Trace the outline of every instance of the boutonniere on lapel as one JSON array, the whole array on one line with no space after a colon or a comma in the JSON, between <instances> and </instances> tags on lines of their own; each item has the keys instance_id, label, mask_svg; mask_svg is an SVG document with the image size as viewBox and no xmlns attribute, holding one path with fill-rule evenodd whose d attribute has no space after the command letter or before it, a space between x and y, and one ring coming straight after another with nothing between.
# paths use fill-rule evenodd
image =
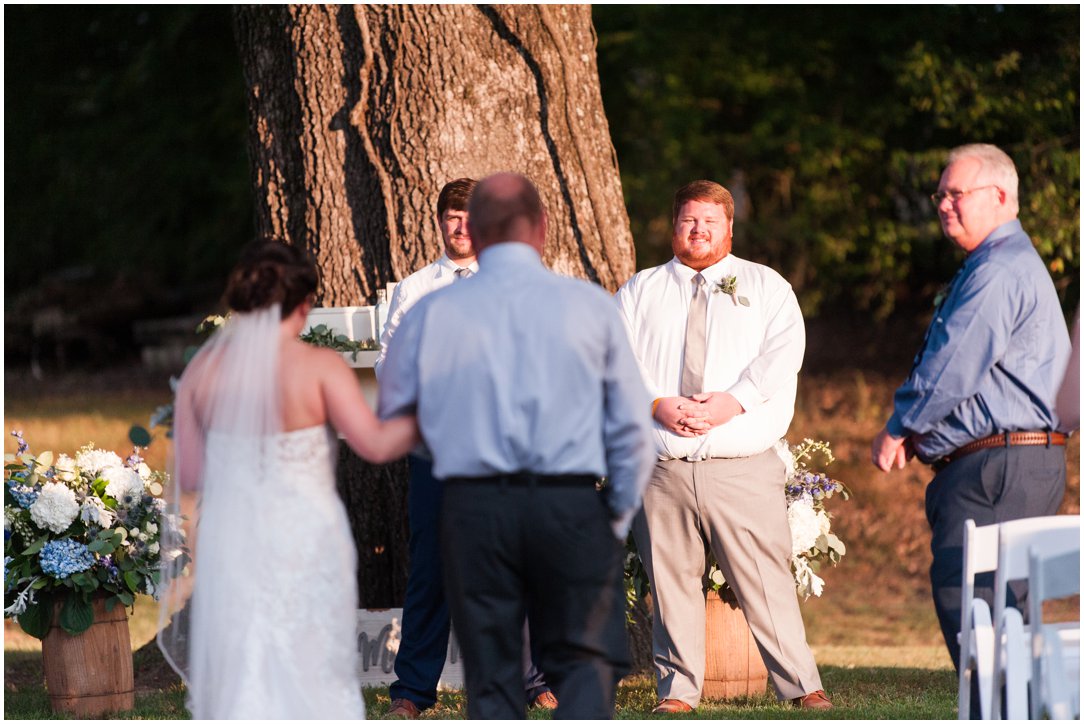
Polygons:
<instances>
[{"instance_id":1,"label":"boutonniere on lapel","mask_svg":"<svg viewBox=\"0 0 1084 724\"><path fill-rule=\"evenodd\" d=\"M939 309L947 297L951 289L951 284L947 284L938 291L933 301L933 304L935 311Z\"/></svg>"},{"instance_id":2,"label":"boutonniere on lapel","mask_svg":"<svg viewBox=\"0 0 1084 724\"><path fill-rule=\"evenodd\" d=\"M724 278L715 285L713 293L723 293L729 295L735 305L740 304L749 308L750 304L748 297L737 295L737 280L736 276L732 275Z\"/></svg>"}]
</instances>

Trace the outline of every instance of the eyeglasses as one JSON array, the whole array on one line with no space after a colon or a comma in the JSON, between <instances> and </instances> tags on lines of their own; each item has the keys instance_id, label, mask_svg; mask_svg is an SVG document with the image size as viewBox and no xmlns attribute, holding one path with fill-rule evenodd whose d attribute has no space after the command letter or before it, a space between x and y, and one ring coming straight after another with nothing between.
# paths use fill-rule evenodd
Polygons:
<instances>
[{"instance_id":1,"label":"eyeglasses","mask_svg":"<svg viewBox=\"0 0 1084 724\"><path fill-rule=\"evenodd\" d=\"M987 185L964 190L957 190L941 191L931 194L930 197L935 206L939 206L945 198L949 198L953 203L957 203L965 196L976 191L991 188L1000 188L995 185Z\"/></svg>"}]
</instances>

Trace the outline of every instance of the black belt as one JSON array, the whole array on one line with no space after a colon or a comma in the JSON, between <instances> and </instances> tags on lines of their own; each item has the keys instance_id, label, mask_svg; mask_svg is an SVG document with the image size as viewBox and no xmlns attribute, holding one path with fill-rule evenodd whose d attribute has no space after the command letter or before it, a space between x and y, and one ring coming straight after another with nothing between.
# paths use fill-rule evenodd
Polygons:
<instances>
[{"instance_id":1,"label":"black belt","mask_svg":"<svg viewBox=\"0 0 1084 724\"><path fill-rule=\"evenodd\" d=\"M588 474L561 474L555 475L524 472L518 472L490 476L470 477L449 477L444 481L448 484L484 484L518 486L554 486L579 487L596 486L600 477Z\"/></svg>"}]
</instances>

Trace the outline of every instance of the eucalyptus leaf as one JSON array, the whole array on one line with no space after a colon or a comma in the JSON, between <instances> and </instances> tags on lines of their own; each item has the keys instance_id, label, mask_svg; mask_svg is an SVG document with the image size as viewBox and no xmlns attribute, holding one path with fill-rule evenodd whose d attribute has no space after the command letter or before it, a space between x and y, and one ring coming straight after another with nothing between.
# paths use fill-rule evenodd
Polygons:
<instances>
[{"instance_id":1,"label":"eucalyptus leaf","mask_svg":"<svg viewBox=\"0 0 1084 724\"><path fill-rule=\"evenodd\" d=\"M96 540L87 545L88 550L93 553L106 554L107 547L111 553L112 549L110 545L104 541Z\"/></svg>"},{"instance_id":2,"label":"eucalyptus leaf","mask_svg":"<svg viewBox=\"0 0 1084 724\"><path fill-rule=\"evenodd\" d=\"M146 447L150 445L152 440L151 434L144 428L138 425L132 425L127 436L133 444L138 447Z\"/></svg>"},{"instance_id":3,"label":"eucalyptus leaf","mask_svg":"<svg viewBox=\"0 0 1084 724\"><path fill-rule=\"evenodd\" d=\"M121 591L117 593L116 598L122 603L126 606L132 606L134 603L134 596L130 593L126 591Z\"/></svg>"},{"instance_id":4,"label":"eucalyptus leaf","mask_svg":"<svg viewBox=\"0 0 1084 724\"><path fill-rule=\"evenodd\" d=\"M27 556L37 554L49 539L48 534L40 538L23 551L21 555Z\"/></svg>"},{"instance_id":5,"label":"eucalyptus leaf","mask_svg":"<svg viewBox=\"0 0 1084 724\"><path fill-rule=\"evenodd\" d=\"M124 572L124 579L129 589L134 593L138 592L141 577L135 570L129 570Z\"/></svg>"}]
</instances>

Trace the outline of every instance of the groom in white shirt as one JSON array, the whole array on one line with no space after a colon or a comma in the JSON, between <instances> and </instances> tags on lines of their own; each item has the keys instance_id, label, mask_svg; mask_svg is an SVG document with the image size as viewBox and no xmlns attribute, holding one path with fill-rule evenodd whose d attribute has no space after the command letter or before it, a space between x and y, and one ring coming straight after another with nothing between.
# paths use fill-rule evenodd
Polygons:
<instances>
[{"instance_id":1,"label":"groom in white shirt","mask_svg":"<svg viewBox=\"0 0 1084 724\"><path fill-rule=\"evenodd\" d=\"M805 342L804 322L791 286L774 270L731 255L734 204L730 192L715 182L697 180L676 191L673 209L673 248L675 256L668 264L638 272L616 294L651 398L657 462L633 530L654 596L653 647L659 702L654 714L691 712L700 702L705 666L704 640L706 548L711 550L745 614L779 699L807 708L830 709L806 636L790 569L791 543L784 489L786 468L773 447L790 426Z\"/></svg>"}]
</instances>

